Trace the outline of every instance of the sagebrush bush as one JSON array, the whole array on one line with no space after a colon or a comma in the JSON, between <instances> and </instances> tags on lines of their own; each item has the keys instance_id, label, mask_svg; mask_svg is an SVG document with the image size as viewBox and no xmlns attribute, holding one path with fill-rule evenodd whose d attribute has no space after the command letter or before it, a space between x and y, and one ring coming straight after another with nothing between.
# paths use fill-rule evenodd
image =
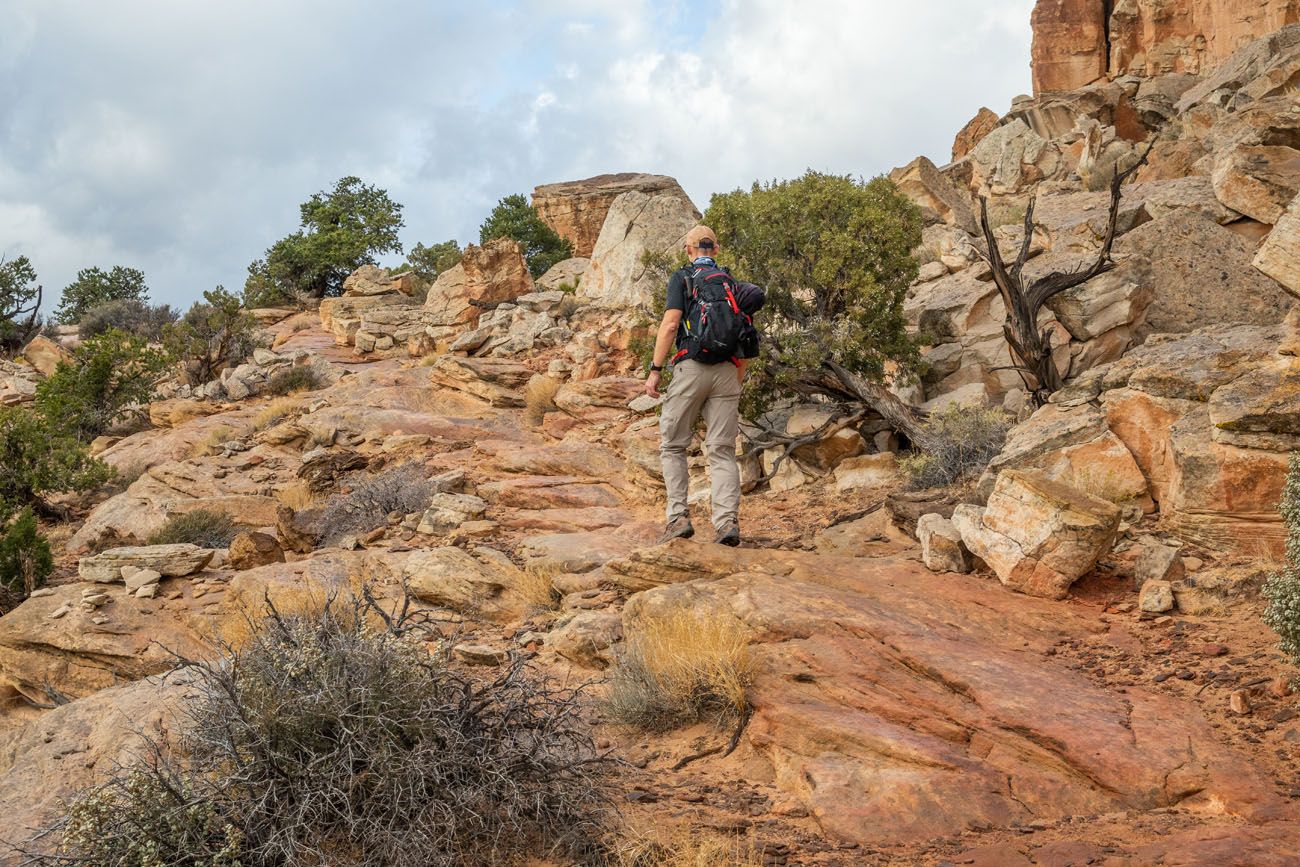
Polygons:
<instances>
[{"instance_id":1,"label":"sagebrush bush","mask_svg":"<svg viewBox=\"0 0 1300 867\"><path fill-rule=\"evenodd\" d=\"M748 637L739 623L727 613L680 608L643 619L638 628L628 636L622 656L611 674L606 709L613 720L644 730L664 731L710 718L720 723L746 712L747 692L753 673Z\"/></svg>"},{"instance_id":2,"label":"sagebrush bush","mask_svg":"<svg viewBox=\"0 0 1300 867\"><path fill-rule=\"evenodd\" d=\"M1267 603L1263 616L1264 622L1279 634L1279 648L1290 657L1293 664L1300 666L1300 458L1292 455L1279 508L1287 531L1285 564L1282 569L1268 578L1262 591Z\"/></svg>"},{"instance_id":3,"label":"sagebrush bush","mask_svg":"<svg viewBox=\"0 0 1300 867\"><path fill-rule=\"evenodd\" d=\"M384 525L391 513L410 514L428 508L435 489L423 465L411 462L372 475L361 473L351 476L346 485L350 489L333 495L310 512L312 523L325 543L335 542L347 535L367 532Z\"/></svg>"},{"instance_id":4,"label":"sagebrush bush","mask_svg":"<svg viewBox=\"0 0 1300 867\"><path fill-rule=\"evenodd\" d=\"M241 531L229 514L221 511L202 509L197 509L170 516L161 528L149 537L148 543L152 545L189 543L205 548L226 548Z\"/></svg>"},{"instance_id":5,"label":"sagebrush bush","mask_svg":"<svg viewBox=\"0 0 1300 867\"><path fill-rule=\"evenodd\" d=\"M0 525L0 613L7 609L6 598L18 601L30 595L32 591L43 585L53 569L54 562L49 544L40 532L36 519L29 507L20 512L7 528Z\"/></svg>"},{"instance_id":6,"label":"sagebrush bush","mask_svg":"<svg viewBox=\"0 0 1300 867\"><path fill-rule=\"evenodd\" d=\"M268 381L265 391L273 395L285 395L297 392L318 390L324 383L316 369L310 366L303 365L288 368L272 375Z\"/></svg>"},{"instance_id":7,"label":"sagebrush bush","mask_svg":"<svg viewBox=\"0 0 1300 867\"><path fill-rule=\"evenodd\" d=\"M160 341L165 327L177 321L179 314L168 305L152 305L139 299L119 299L98 304L83 313L77 323L79 337L84 340L114 329L150 342Z\"/></svg>"},{"instance_id":8,"label":"sagebrush bush","mask_svg":"<svg viewBox=\"0 0 1300 867\"><path fill-rule=\"evenodd\" d=\"M952 404L933 414L923 426L935 437L936 445L932 448L903 458L899 465L909 479L909 486L914 489L926 489L963 483L977 477L1000 452L1013 421L1000 409Z\"/></svg>"},{"instance_id":9,"label":"sagebrush bush","mask_svg":"<svg viewBox=\"0 0 1300 867\"><path fill-rule=\"evenodd\" d=\"M182 707L180 747L114 773L106 783L71 802L57 854L28 863L274 867L297 865L444 867L524 863L532 855L569 863L594 863L608 818L607 771L580 716L579 694L533 677L519 660L486 679L453 670L444 654L430 654L422 635L376 626L362 603L333 601L312 616L288 616L271 608L238 650L225 646L213 661L189 665L194 680Z\"/></svg>"},{"instance_id":10,"label":"sagebrush bush","mask_svg":"<svg viewBox=\"0 0 1300 867\"><path fill-rule=\"evenodd\" d=\"M731 839L718 834L681 828L638 833L632 835L617 847L614 863L618 867L763 867L766 863L761 850L749 839Z\"/></svg>"},{"instance_id":11,"label":"sagebrush bush","mask_svg":"<svg viewBox=\"0 0 1300 867\"><path fill-rule=\"evenodd\" d=\"M253 431L262 431L277 424L303 409L299 400L286 397L282 397L273 400L259 411L252 419Z\"/></svg>"}]
</instances>

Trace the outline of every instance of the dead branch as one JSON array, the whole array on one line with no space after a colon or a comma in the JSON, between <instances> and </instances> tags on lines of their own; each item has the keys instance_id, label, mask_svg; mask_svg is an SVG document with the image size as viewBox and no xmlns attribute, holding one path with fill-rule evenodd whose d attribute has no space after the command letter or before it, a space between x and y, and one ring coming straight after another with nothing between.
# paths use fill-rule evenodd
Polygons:
<instances>
[{"instance_id":1,"label":"dead branch","mask_svg":"<svg viewBox=\"0 0 1300 867\"><path fill-rule=\"evenodd\" d=\"M1045 304L1056 295L1080 285L1113 268L1112 250L1116 232L1122 186L1133 173L1146 162L1152 148L1148 147L1134 164L1123 171L1117 171L1111 181L1107 228L1103 242L1095 260L1089 267L1069 272L1052 272L1026 285L1022 273L1031 249L1034 226L1035 199L1031 198L1026 208L1023 224L1023 238L1015 261L1009 267L1003 258L989 220L987 197L980 196L980 221L986 249L977 249L991 269L993 278L1006 309L1006 318L1003 329L1013 363L1009 368L1019 373L1035 406L1042 406L1051 394L1061 388L1063 380L1052 359L1051 330L1038 328L1038 316Z\"/></svg>"},{"instance_id":2,"label":"dead branch","mask_svg":"<svg viewBox=\"0 0 1300 867\"><path fill-rule=\"evenodd\" d=\"M866 413L865 408L847 416L830 418L815 430L807 434L795 436L781 434L769 428L763 428L774 437L771 441L755 443L744 453L744 457L752 456L755 452L783 445L782 453L774 459L771 469L755 482L756 487L771 481L785 459L789 457L793 451L802 446L817 443L829 438L845 428L862 420Z\"/></svg>"}]
</instances>

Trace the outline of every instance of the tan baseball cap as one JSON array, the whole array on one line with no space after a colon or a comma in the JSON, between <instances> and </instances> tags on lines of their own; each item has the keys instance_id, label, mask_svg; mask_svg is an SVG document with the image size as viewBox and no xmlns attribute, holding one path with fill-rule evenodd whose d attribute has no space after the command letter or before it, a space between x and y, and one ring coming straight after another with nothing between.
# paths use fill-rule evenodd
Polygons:
<instances>
[{"instance_id":1,"label":"tan baseball cap","mask_svg":"<svg viewBox=\"0 0 1300 867\"><path fill-rule=\"evenodd\" d=\"M706 226L702 225L697 225L686 234L684 242L686 246L695 247L717 247L718 245L716 236L712 230Z\"/></svg>"}]
</instances>

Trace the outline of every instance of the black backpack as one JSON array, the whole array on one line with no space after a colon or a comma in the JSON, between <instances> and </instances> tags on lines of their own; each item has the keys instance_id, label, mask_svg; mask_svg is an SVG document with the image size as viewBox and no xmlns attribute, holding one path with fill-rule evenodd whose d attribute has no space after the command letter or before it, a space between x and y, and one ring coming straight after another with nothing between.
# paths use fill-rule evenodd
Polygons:
<instances>
[{"instance_id":1,"label":"black backpack","mask_svg":"<svg viewBox=\"0 0 1300 867\"><path fill-rule=\"evenodd\" d=\"M685 340L674 360L691 359L707 364L721 363L740 358L751 358L757 355L758 334L751 317L762 305L765 298L761 287L737 282L725 268L708 265L683 269L687 308L683 318Z\"/></svg>"}]
</instances>

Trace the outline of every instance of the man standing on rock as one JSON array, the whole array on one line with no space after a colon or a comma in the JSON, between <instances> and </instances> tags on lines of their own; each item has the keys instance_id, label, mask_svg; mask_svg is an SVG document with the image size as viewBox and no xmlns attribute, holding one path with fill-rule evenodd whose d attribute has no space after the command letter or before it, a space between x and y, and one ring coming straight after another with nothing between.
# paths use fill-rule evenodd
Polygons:
<instances>
[{"instance_id":1,"label":"man standing on rock","mask_svg":"<svg viewBox=\"0 0 1300 867\"><path fill-rule=\"evenodd\" d=\"M668 281L666 309L657 335L652 362L645 389L649 396L659 398L658 383L675 341L678 352L673 356L673 377L663 404L660 423L662 468L667 492L667 529L660 542L690 537L695 533L688 512L688 473L686 452L701 413L706 427L705 449L711 486L712 519L718 543L736 547L740 542L738 513L741 490L736 444L739 427L739 403L745 367L737 341L743 315L735 300L730 275L715 263L719 247L714 231L701 224L685 235L685 250L692 264L673 273Z\"/></svg>"}]
</instances>

